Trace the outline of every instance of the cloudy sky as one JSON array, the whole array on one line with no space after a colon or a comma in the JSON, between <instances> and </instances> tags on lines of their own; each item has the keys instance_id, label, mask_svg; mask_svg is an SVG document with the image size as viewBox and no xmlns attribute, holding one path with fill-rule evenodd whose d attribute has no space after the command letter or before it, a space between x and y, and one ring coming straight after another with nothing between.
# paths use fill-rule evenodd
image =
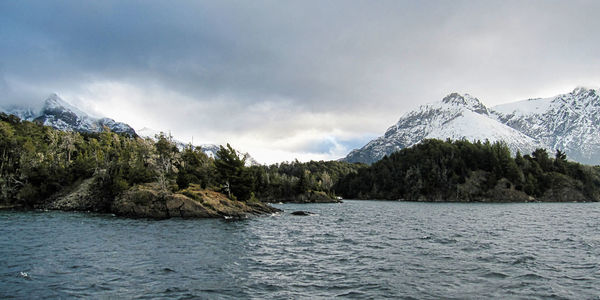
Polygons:
<instances>
[{"instance_id":1,"label":"cloudy sky","mask_svg":"<svg viewBox=\"0 0 600 300\"><path fill-rule=\"evenodd\" d=\"M349 1L107 1L0 1L0 105L18 103L36 106L54 91L64 99L86 111L128 123L138 130L145 127L172 132L177 139L199 143L230 143L238 149L250 152L258 161L268 163L287 160L335 159L379 136L405 112L421 104L437 101L452 91L471 93L489 106L528 98L549 96L568 92L578 85L597 87L600 83L600 1Z\"/></svg>"}]
</instances>

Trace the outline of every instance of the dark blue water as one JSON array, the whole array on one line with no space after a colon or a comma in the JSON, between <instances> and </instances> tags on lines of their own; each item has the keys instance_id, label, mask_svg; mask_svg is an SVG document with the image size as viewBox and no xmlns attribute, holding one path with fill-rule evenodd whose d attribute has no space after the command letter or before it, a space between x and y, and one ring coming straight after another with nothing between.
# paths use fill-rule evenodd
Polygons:
<instances>
[{"instance_id":1,"label":"dark blue water","mask_svg":"<svg viewBox=\"0 0 600 300\"><path fill-rule=\"evenodd\" d=\"M232 222L220 220L133 220L94 214L55 212L0 212L0 298L149 298L232 298L358 298L537 298L600 299L600 203L494 204L442 204L364 201L347 201L343 204L277 205L287 212L279 215ZM295 210L308 210L318 214L313 216L293 216L288 213Z\"/></svg>"}]
</instances>

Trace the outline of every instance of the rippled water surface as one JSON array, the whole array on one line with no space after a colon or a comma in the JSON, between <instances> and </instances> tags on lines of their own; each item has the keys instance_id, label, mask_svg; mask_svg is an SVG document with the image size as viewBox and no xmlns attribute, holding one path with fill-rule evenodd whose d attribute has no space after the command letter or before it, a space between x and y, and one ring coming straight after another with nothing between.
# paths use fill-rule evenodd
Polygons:
<instances>
[{"instance_id":1,"label":"rippled water surface","mask_svg":"<svg viewBox=\"0 0 600 300\"><path fill-rule=\"evenodd\" d=\"M359 201L347 201L341 204L276 205L286 211L282 214L240 221L175 219L160 221L123 219L108 215L56 212L0 212L0 298L201 298L260 298L405 298L539 298L600 299L600 203L478 204L447 204ZM317 214L310 216L290 216L294 210L307 210Z\"/></svg>"}]
</instances>

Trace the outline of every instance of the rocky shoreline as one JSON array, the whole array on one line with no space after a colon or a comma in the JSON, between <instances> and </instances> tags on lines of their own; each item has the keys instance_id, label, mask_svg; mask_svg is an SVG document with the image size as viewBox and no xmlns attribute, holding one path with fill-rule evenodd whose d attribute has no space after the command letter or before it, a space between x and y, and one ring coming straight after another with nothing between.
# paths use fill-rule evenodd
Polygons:
<instances>
[{"instance_id":1,"label":"rocky shoreline","mask_svg":"<svg viewBox=\"0 0 600 300\"><path fill-rule=\"evenodd\" d=\"M242 219L255 216L277 213L282 211L258 200L244 202L230 199L224 194L194 185L182 190L174 192L162 188L156 183L150 183L133 186L113 199L104 199L97 189L94 183L95 178L89 178L50 198L43 204L32 208L35 209L111 213L121 217L158 219L179 218L209 218ZM435 202L454 202L467 203L471 202L490 203L559 202L589 202L590 200L578 190L568 185L557 186L549 190L541 197L535 198L517 190L507 180L500 180L494 189L484 193L477 189L460 189L459 193L464 197L454 198L436 197L432 195L422 196L414 200L400 199L396 201ZM291 198L281 199L269 199L270 203L341 203L342 201L323 192L315 191L309 191ZM1 204L0 209L27 209L24 207L13 204Z\"/></svg>"},{"instance_id":2,"label":"rocky shoreline","mask_svg":"<svg viewBox=\"0 0 600 300\"><path fill-rule=\"evenodd\" d=\"M94 186L94 178L89 178L66 191L54 196L47 200L45 204L33 207L35 209L111 213L121 217L159 219L166 219L175 217L184 218L210 218L241 219L256 216L276 213L282 211L256 200L246 202L228 199L224 194L192 185L186 189L177 192L173 192L160 188L158 184L152 183L137 185L119 195L114 199L103 199ZM25 209L25 207L14 205L2 205L0 209Z\"/></svg>"},{"instance_id":3,"label":"rocky shoreline","mask_svg":"<svg viewBox=\"0 0 600 300\"><path fill-rule=\"evenodd\" d=\"M153 184L146 184L137 186L120 195L111 205L111 211L117 215L128 217L140 217L160 219L175 217L188 218L213 218L240 219L255 215L270 214L281 211L259 201L251 201L245 202L232 200L228 198L223 194L193 186L179 192L175 193L160 190Z\"/></svg>"}]
</instances>

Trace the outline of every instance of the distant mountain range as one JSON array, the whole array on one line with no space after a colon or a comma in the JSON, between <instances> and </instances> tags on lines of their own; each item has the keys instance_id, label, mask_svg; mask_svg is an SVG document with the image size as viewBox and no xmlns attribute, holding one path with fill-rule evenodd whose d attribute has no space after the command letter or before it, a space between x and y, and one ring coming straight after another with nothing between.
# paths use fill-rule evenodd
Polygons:
<instances>
[{"instance_id":1,"label":"distant mountain range","mask_svg":"<svg viewBox=\"0 0 600 300\"><path fill-rule=\"evenodd\" d=\"M35 110L30 107L18 106L0 107L0 111L17 116L21 119L34 122L38 122L44 125L49 126L62 131L72 131L86 133L98 133L103 131L105 127L111 131L116 133L155 139L159 131L148 128L144 128L136 132L132 127L125 123L119 122L109 118L95 118L86 113L62 99L55 93L49 96L44 102L41 110ZM211 157L215 157L216 153L220 148L220 145L210 144L199 145L203 152ZM252 165L256 165L260 164L246 152L247 156L247 164ZM177 140L173 140L181 149L188 144Z\"/></svg>"},{"instance_id":2,"label":"distant mountain range","mask_svg":"<svg viewBox=\"0 0 600 300\"><path fill-rule=\"evenodd\" d=\"M513 152L519 151L524 154L529 153L538 148L548 149L552 154L557 148L565 152L569 159L588 164L600 164L600 90L579 87L569 93L547 98L530 99L488 108L478 99L468 94L452 93L436 103L421 106L417 109L404 114L397 123L389 128L384 135L371 141L361 148L353 150L342 160L349 162L361 162L370 164L393 152L416 144L425 139L433 138L440 139L464 139L472 141L504 141Z\"/></svg>"},{"instance_id":3,"label":"distant mountain range","mask_svg":"<svg viewBox=\"0 0 600 300\"><path fill-rule=\"evenodd\" d=\"M349 162L361 162L370 164L393 152L409 147L429 138L478 141L504 141L513 152L529 153L538 148L544 148L553 153L557 148L565 152L569 159L588 164L600 164L600 90L578 87L571 92L548 98L530 99L488 108L478 99L468 94L452 93L436 103L424 105L403 115L396 124L387 129L384 135L371 141L361 148L353 150L342 160ZM96 118L91 116L63 100L56 94L52 94L45 101L40 111L20 106L0 107L0 111L15 115L24 120L33 121L61 130L83 132L100 132L107 128L116 133L154 138L158 131L145 128L137 132L130 125L107 118ZM219 149L218 145L206 144L200 146L204 152L213 157ZM258 164L253 158L249 157L249 164ZM183 147L184 143L175 141Z\"/></svg>"},{"instance_id":4,"label":"distant mountain range","mask_svg":"<svg viewBox=\"0 0 600 300\"><path fill-rule=\"evenodd\" d=\"M59 130L92 133L102 132L105 126L113 132L133 136L137 135L135 131L130 125L107 118L94 118L63 100L56 94L51 94L44 102L41 110L37 111L29 107L13 106L5 108L0 108L5 113L14 115L24 120L38 122Z\"/></svg>"}]
</instances>

